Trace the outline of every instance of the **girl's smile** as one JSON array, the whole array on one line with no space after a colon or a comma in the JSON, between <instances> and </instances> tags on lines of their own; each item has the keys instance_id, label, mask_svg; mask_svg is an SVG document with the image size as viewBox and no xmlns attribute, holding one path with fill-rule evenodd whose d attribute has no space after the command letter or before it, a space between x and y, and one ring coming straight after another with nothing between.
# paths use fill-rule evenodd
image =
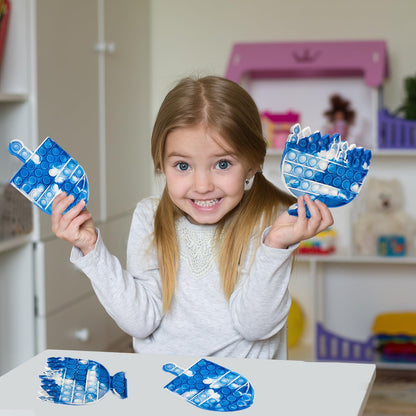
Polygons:
<instances>
[{"instance_id":1,"label":"girl's smile","mask_svg":"<svg viewBox=\"0 0 416 416\"><path fill-rule=\"evenodd\" d=\"M164 163L164 172L166 176L167 189L174 204L186 214L189 220L197 224L215 224L229 212L237 206L244 194L244 180L253 174L254 170L248 169L229 146L223 138L217 136L213 137L203 124L196 126L176 129L167 136L165 148Z\"/></svg>"},{"instance_id":2,"label":"girl's smile","mask_svg":"<svg viewBox=\"0 0 416 416\"><path fill-rule=\"evenodd\" d=\"M196 205L201 208L209 208L213 207L221 201L220 199L212 199L210 200L193 200L192 202Z\"/></svg>"}]
</instances>

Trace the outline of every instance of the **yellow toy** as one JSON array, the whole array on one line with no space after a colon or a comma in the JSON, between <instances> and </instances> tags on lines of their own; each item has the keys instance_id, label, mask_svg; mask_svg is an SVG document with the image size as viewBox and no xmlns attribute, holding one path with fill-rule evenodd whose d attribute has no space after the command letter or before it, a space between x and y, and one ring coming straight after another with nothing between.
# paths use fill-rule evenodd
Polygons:
<instances>
[{"instance_id":1,"label":"yellow toy","mask_svg":"<svg viewBox=\"0 0 416 416\"><path fill-rule=\"evenodd\" d=\"M304 327L304 319L303 312L298 302L292 297L292 302L288 317L288 348L294 347L299 341L302 335Z\"/></svg>"}]
</instances>

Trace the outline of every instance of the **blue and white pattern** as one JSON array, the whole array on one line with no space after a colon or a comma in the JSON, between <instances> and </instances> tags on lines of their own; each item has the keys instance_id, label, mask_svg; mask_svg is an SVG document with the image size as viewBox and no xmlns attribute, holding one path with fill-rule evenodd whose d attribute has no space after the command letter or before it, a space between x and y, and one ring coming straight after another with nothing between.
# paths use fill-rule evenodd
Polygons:
<instances>
[{"instance_id":1,"label":"blue and white pattern","mask_svg":"<svg viewBox=\"0 0 416 416\"><path fill-rule=\"evenodd\" d=\"M354 145L349 145L347 141L342 141L339 134L321 136L320 132L311 133L309 127L302 130L300 124L291 127L291 133L288 137L282 157L281 166L281 173L283 182L290 193L296 197L307 194L313 199L318 199L323 202L329 207L340 207L350 202L359 194L370 165L371 151ZM297 215L297 205L289 209L290 214Z\"/></svg>"},{"instance_id":2,"label":"blue and white pattern","mask_svg":"<svg viewBox=\"0 0 416 416\"><path fill-rule=\"evenodd\" d=\"M85 360L66 357L49 357L47 363L47 368L40 376L42 392L38 394L41 400L62 404L73 405L82 405L95 402L100 399L110 390L119 397L124 400L127 396L127 381L124 372L120 372L111 377L104 366L92 360Z\"/></svg>"},{"instance_id":3,"label":"blue and white pattern","mask_svg":"<svg viewBox=\"0 0 416 416\"><path fill-rule=\"evenodd\" d=\"M246 409L252 405L254 398L254 390L250 383L241 375L226 368L205 359L201 359L186 371L171 363L165 364L162 369L177 376L165 386L165 388L180 395L189 403L203 409L222 412L228 412Z\"/></svg>"},{"instance_id":4,"label":"blue and white pattern","mask_svg":"<svg viewBox=\"0 0 416 416\"><path fill-rule=\"evenodd\" d=\"M68 195L72 194L75 199L65 212L70 209L83 199L87 205L89 194L89 188L87 178L83 168L69 154L50 138L46 138L40 146L33 152L26 147L20 140L14 140L9 143L9 152L18 158L24 163L11 180L10 183L38 207L47 214L51 214L52 203L54 199L59 193L64 192Z\"/></svg>"}]
</instances>

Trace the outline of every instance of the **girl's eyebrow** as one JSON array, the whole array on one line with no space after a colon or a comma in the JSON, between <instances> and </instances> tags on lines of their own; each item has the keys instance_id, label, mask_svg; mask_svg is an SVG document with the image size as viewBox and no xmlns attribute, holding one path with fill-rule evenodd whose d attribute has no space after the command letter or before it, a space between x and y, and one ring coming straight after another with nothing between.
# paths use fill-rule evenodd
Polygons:
<instances>
[{"instance_id":1,"label":"girl's eyebrow","mask_svg":"<svg viewBox=\"0 0 416 416\"><path fill-rule=\"evenodd\" d=\"M216 157L237 157L236 153L231 150L232 149L228 150L224 149L224 152L220 154L214 155Z\"/></svg>"},{"instance_id":2,"label":"girl's eyebrow","mask_svg":"<svg viewBox=\"0 0 416 416\"><path fill-rule=\"evenodd\" d=\"M235 153L230 150L229 152L224 150L224 152L211 155L211 157L216 158L231 157L236 158L237 156ZM181 153L174 151L173 151L166 155L167 158L176 157L178 157L189 158L193 156L189 155L185 154L187 153Z\"/></svg>"},{"instance_id":3,"label":"girl's eyebrow","mask_svg":"<svg viewBox=\"0 0 416 416\"><path fill-rule=\"evenodd\" d=\"M175 152L173 151L166 155L167 158L174 157L186 157L188 156L177 152Z\"/></svg>"}]
</instances>

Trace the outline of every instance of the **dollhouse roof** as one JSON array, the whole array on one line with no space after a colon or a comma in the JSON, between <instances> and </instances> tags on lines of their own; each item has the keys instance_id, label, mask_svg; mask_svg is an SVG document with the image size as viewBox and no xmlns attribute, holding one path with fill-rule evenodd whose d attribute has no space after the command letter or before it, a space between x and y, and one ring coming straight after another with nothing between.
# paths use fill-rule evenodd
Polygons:
<instances>
[{"instance_id":1,"label":"dollhouse roof","mask_svg":"<svg viewBox=\"0 0 416 416\"><path fill-rule=\"evenodd\" d=\"M388 74L386 45L385 41L332 41L328 42L290 42L268 43L238 43L233 46L225 77L238 83L242 82L243 77L257 78L336 77L364 77L365 83L370 87L376 88L380 86Z\"/></svg>"},{"instance_id":2,"label":"dollhouse roof","mask_svg":"<svg viewBox=\"0 0 416 416\"><path fill-rule=\"evenodd\" d=\"M286 113L272 113L268 111L263 111L262 113L261 111L261 116L269 120L273 123L289 123L293 124L299 122L299 114L294 112L290 111Z\"/></svg>"}]
</instances>

